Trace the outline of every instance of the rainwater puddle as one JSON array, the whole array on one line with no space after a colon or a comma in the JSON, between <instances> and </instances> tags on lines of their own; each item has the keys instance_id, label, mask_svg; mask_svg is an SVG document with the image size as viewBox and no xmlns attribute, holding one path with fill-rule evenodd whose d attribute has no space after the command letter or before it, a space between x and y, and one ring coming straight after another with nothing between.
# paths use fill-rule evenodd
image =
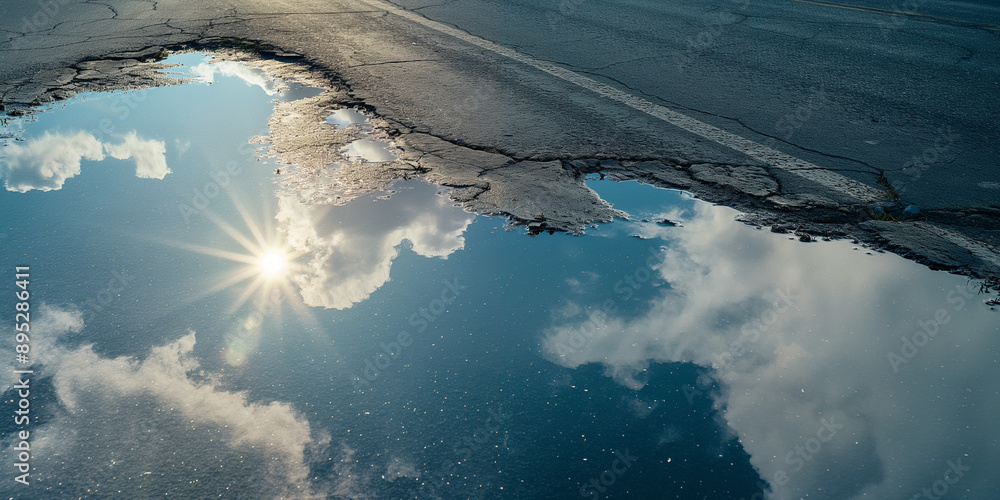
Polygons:
<instances>
[{"instance_id":1,"label":"rainwater puddle","mask_svg":"<svg viewBox=\"0 0 1000 500\"><path fill-rule=\"evenodd\" d=\"M171 57L194 82L144 91L80 96L18 125L0 151L3 267L30 266L33 369L32 477L48 496L101 495L138 488L147 496L270 498L299 495L388 498L566 498L612 496L634 498L749 498L767 489L769 499L811 496L908 498L933 485L952 462L964 467L957 487L967 498L988 498L995 491L996 441L991 416L1000 411L999 319L968 280L840 241L809 242L738 223L738 212L644 184L589 180L589 186L632 218L590 228L585 236L539 235L506 230L505 220L468 213L449 200L446 190L415 179L393 183L391 196L367 194L345 204L322 203L324 185L283 187L262 141L275 100L311 97L320 90L276 80L241 63L210 63L199 53ZM393 160L388 143L364 137L351 143L346 152L372 162ZM356 110L339 109L327 122L345 130L368 119ZM13 462L16 426L3 419L4 459ZM182 470L221 470L192 481Z\"/></svg>"},{"instance_id":2,"label":"rainwater puddle","mask_svg":"<svg viewBox=\"0 0 1000 500\"><path fill-rule=\"evenodd\" d=\"M391 152L391 146L389 142L368 137L358 139L351 142L341 150L344 155L353 160L371 162L385 162L397 160L399 158ZM334 111L328 116L326 122L338 128L346 128L352 125L357 125L364 135L370 135L372 128L371 124L367 123L369 116L355 109L343 108Z\"/></svg>"},{"instance_id":3,"label":"rainwater puddle","mask_svg":"<svg viewBox=\"0 0 1000 500\"><path fill-rule=\"evenodd\" d=\"M337 127L344 128L353 124L363 124L369 117L355 109L344 108L333 111L327 118L326 122Z\"/></svg>"},{"instance_id":4,"label":"rainwater puddle","mask_svg":"<svg viewBox=\"0 0 1000 500\"><path fill-rule=\"evenodd\" d=\"M342 150L346 156L352 159L358 159L370 162L384 162L396 160L398 157L392 154L389 149L390 145L388 142L374 139L359 139L352 142Z\"/></svg>"}]
</instances>

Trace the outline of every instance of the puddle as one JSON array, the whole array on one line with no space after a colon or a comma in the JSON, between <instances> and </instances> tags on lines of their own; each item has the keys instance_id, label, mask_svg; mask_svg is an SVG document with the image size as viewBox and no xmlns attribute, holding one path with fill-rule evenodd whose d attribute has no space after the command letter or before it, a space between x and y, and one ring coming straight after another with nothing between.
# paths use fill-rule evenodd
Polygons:
<instances>
[{"instance_id":1,"label":"puddle","mask_svg":"<svg viewBox=\"0 0 1000 500\"><path fill-rule=\"evenodd\" d=\"M101 495L141 487L147 495L269 497L303 495L388 498L573 498L597 493L593 478L611 494L639 498L751 498L767 485L769 499L811 496L909 498L931 485L952 460L969 466L960 486L970 497L989 498L996 490L992 415L1000 411L997 316L962 278L840 241L810 241L740 224L737 211L638 183L589 180L587 185L630 216L574 236L507 231L502 218L475 216L455 206L439 188L419 180L393 182L391 196L365 194L340 203L325 177L289 184L277 170L298 168L274 162L259 149L276 104L319 96L316 88L276 80L237 64L207 64L202 54L171 57L199 81L146 91L81 96L40 114L1 148L4 268L30 265L34 369L33 480L53 495ZM391 161L388 142L353 135L345 153L373 162ZM365 115L341 108L327 121L346 134ZM181 468L224 471L195 483L173 472ZM4 419L5 460L14 460L12 422Z\"/></svg>"},{"instance_id":2,"label":"puddle","mask_svg":"<svg viewBox=\"0 0 1000 500\"><path fill-rule=\"evenodd\" d=\"M389 150L391 146L388 142L370 138L372 127L368 122L368 116L355 109L343 108L335 111L326 118L326 122L338 128L346 128L352 125L359 125L359 129L368 137L355 140L340 150L348 159L355 160L378 162L394 161L400 159Z\"/></svg>"},{"instance_id":3,"label":"puddle","mask_svg":"<svg viewBox=\"0 0 1000 500\"><path fill-rule=\"evenodd\" d=\"M366 115L354 109L346 108L333 111L327 118L326 122L338 127L343 128L353 124L363 124L368 118Z\"/></svg>"},{"instance_id":4,"label":"puddle","mask_svg":"<svg viewBox=\"0 0 1000 500\"><path fill-rule=\"evenodd\" d=\"M355 109L343 108L334 111L327 117L326 122L338 128L346 128L352 125L359 125L359 129L366 137L353 141L340 150L347 158L354 161L377 162L385 162L394 161L399 158L390 151L391 144L386 141L371 138L372 126L367 122L369 117Z\"/></svg>"},{"instance_id":5,"label":"puddle","mask_svg":"<svg viewBox=\"0 0 1000 500\"><path fill-rule=\"evenodd\" d=\"M838 498L851 498L864 492L879 492L874 496L894 498L890 484L905 484L916 491L940 463L976 456L992 462L988 446L974 443L988 428L977 423L983 404L996 411L996 400L988 401L997 384L979 377L996 377L997 316L964 278L924 268L895 255L870 252L844 241L801 243L794 238L733 223L736 211L690 200L656 211L657 200L678 196L645 187L590 182L600 194L618 207L651 221L625 224L631 231L666 245L655 265L666 287L641 314L614 317L607 322L579 320L555 325L544 338L543 349L553 361L569 368L596 362L623 385L638 388L648 383L647 369L656 363L691 362L714 369L701 381L682 388L692 401L708 397L725 407L725 421L739 436L756 470L771 483L776 498L798 498L821 488L828 491L835 486L823 478L830 471L856 474L861 470L879 470L883 478L855 476L857 483L839 484ZM996 491L992 481L982 476L972 491ZM658 219L680 221L684 228L655 224Z\"/></svg>"},{"instance_id":6,"label":"puddle","mask_svg":"<svg viewBox=\"0 0 1000 500\"><path fill-rule=\"evenodd\" d=\"M370 139L359 139L352 142L342 150L347 157L353 159L358 159L370 162L384 162L396 160L398 157L392 154L389 149L390 145L388 142Z\"/></svg>"}]
</instances>

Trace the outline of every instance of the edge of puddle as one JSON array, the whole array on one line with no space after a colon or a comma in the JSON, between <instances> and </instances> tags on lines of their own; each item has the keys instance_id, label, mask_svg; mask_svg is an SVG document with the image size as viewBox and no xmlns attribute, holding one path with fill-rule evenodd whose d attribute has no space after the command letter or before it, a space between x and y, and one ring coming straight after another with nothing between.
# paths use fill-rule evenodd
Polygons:
<instances>
[{"instance_id":1,"label":"edge of puddle","mask_svg":"<svg viewBox=\"0 0 1000 500\"><path fill-rule=\"evenodd\" d=\"M512 226L525 226L526 233L559 232L578 234L595 222L609 222L622 214L584 185L586 175L599 174L617 181L634 180L655 187L687 191L702 201L731 207L741 212L740 222L794 235L804 240L820 238L845 239L878 250L886 250L933 269L978 279L996 279L1000 269L954 242L932 236L933 232L909 223L881 221L868 214L869 207L844 207L818 196L747 192L756 188L742 186L736 174L705 181L691 172L694 166L658 158L615 159L597 158L551 159L520 159L492 148L466 144L422 132L380 116L375 108L356 98L349 86L331 69L321 67L303 55L254 41L229 38L205 38L193 41L89 58L62 69L44 70L6 94L0 104L4 127L12 119L42 113L61 102L83 93L141 89L183 83L161 73L169 67L161 62L167 55L186 52L207 52L221 60L243 61L264 69L270 76L324 89L314 102L292 107L280 114L277 106L271 121L270 153L278 156L278 163L295 166L311 174L280 179L287 186L308 182L310 175L329 175L329 164L343 162L332 179L341 189L340 203L346 203L362 194L387 191L394 180L422 177L430 183L451 188L448 196L468 210L481 215L506 217ZM397 160L382 162L344 161L341 140L330 144L325 133L312 133L306 141L293 139L306 126L314 128L318 121L341 131L358 127L334 127L325 122L334 107L359 110L372 118L375 139L394 144L400 149ZM564 195L544 206L531 198L548 197L554 187ZM288 116L303 111L306 123L289 124ZM933 221L948 227L960 227L955 220ZM518 190L535 184L539 189L518 194Z\"/></svg>"}]
</instances>

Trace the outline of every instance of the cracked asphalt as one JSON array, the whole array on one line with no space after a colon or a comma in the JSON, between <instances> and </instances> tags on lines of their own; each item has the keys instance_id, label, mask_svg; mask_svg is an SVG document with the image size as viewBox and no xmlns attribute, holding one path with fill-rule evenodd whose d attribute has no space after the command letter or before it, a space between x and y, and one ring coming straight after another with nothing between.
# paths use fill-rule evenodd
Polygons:
<instances>
[{"instance_id":1,"label":"cracked asphalt","mask_svg":"<svg viewBox=\"0 0 1000 500\"><path fill-rule=\"evenodd\" d=\"M0 103L8 115L83 91L157 84L140 60L155 58L160 49L205 48L239 45L280 59L299 60L320 73L343 102L368 108L383 120L385 132L406 151L389 170L358 169L344 182L421 175L439 184L457 187L451 196L475 212L505 215L539 230L581 231L588 223L617 213L582 184L590 172L687 189L708 200L747 210L747 221L787 231L854 238L884 247L932 266L981 275L1000 275L1000 146L1000 6L986 0L961 2L889 1L816 2L801 0L679 2L584 0L516 0L502 3L477 0L384 2L380 0L193 2L188 1L22 2L2 0L0 8ZM870 207L876 204L895 214L910 203L921 207L920 221L898 222L871 220ZM294 133L311 134L305 125Z\"/></svg>"}]
</instances>

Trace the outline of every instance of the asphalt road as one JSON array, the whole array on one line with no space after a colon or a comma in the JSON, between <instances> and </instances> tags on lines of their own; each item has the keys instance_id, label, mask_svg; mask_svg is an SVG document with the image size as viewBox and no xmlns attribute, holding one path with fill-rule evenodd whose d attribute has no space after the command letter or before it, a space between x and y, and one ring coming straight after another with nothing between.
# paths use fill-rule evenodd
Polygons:
<instances>
[{"instance_id":1,"label":"asphalt road","mask_svg":"<svg viewBox=\"0 0 1000 500\"><path fill-rule=\"evenodd\" d=\"M883 203L882 175L901 197L899 207L916 203L931 220L925 227L870 226L903 251L938 255L940 262L996 273L1000 266L994 246L1000 239L1000 99L1000 6L992 2L860 1L849 4L795 0L680 2L583 0L485 2L474 0L386 3L381 0L216 2L212 5L188 1L20 2L0 1L0 93L3 104L30 103L39 94L71 77L53 71L89 58L216 37L234 37L265 42L301 54L348 85L354 97L372 107L418 145L428 137L471 151L463 163L477 176L484 172L471 152L492 151L525 170L544 162L584 159L659 160L681 167L696 180L729 186L766 206L786 204L789 197L818 196L827 204L855 207ZM529 175L517 179L493 177L491 189L532 184ZM468 173L453 175L437 171L438 181L459 186ZM493 199L483 212L521 213ZM707 166L692 175L691 165Z\"/></svg>"},{"instance_id":2,"label":"asphalt road","mask_svg":"<svg viewBox=\"0 0 1000 500\"><path fill-rule=\"evenodd\" d=\"M540 59L550 61L761 143L773 138L781 150L834 171L885 171L890 181L905 187L905 199L928 209L997 204L1000 197L996 184L1000 131L1000 6L995 2L872 1L847 4L783 0L693 2L570 0L497 2L481 1L407 1L398 2L405 8ZM916 157L927 166L919 177L903 170ZM919 13L923 16L898 16L856 6ZM940 152L924 155L936 143Z\"/></svg>"}]
</instances>

